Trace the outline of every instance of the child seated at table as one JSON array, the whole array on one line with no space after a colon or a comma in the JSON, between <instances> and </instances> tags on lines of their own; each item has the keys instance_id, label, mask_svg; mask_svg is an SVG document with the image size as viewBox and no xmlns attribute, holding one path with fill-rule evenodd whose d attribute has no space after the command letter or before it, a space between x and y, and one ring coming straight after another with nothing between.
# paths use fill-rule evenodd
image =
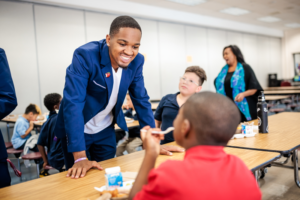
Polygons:
<instances>
[{"instance_id":1,"label":"child seated at table","mask_svg":"<svg viewBox=\"0 0 300 200\"><path fill-rule=\"evenodd\" d=\"M204 70L198 66L191 66L186 68L185 72L181 78L178 86L179 92L173 94L169 94L163 97L158 106L155 112L154 119L155 117L155 123L157 128L161 128L163 131L172 126L173 122L177 115L180 107L183 105L190 96L201 91L203 83L207 79L206 74ZM161 141L161 144L169 143L174 141L173 132L169 132L169 133L165 135L164 140Z\"/></svg>"},{"instance_id":2,"label":"child seated at table","mask_svg":"<svg viewBox=\"0 0 300 200\"><path fill-rule=\"evenodd\" d=\"M125 150L129 153L127 154L132 153L137 151L136 148L142 145L142 141L140 137L140 128L138 127L133 128L129 129L129 136L127 140L126 140L117 147L116 156L122 156ZM129 93L127 93L126 98L126 104L122 105L123 109L126 109L126 111L124 115L126 117L134 120L138 120L133 104L130 97Z\"/></svg>"},{"instance_id":3,"label":"child seated at table","mask_svg":"<svg viewBox=\"0 0 300 200\"><path fill-rule=\"evenodd\" d=\"M25 146L26 142L31 136L31 131L33 130L34 126L34 121L36 121L37 116L41 114L41 110L38 106L34 104L30 104L26 109L24 114L21 116L19 116L15 124L12 137L11 140L12 143L14 148L18 150L23 150ZM38 150L36 146L34 148L30 149L36 152L38 152Z\"/></svg>"},{"instance_id":4,"label":"child seated at table","mask_svg":"<svg viewBox=\"0 0 300 200\"><path fill-rule=\"evenodd\" d=\"M18 150L24 150L27 140L32 136L31 131L33 130L34 126L34 121L36 121L37 117L37 116L41 114L41 110L38 106L34 104L30 104L26 109L24 114L21 116L19 116L15 124L13 132L13 137L12 135L11 141L13 145L13 149L14 148ZM37 152L38 152L37 144L33 144L33 148L30 148L30 145L28 145L30 151ZM34 160L36 164L39 163L39 168L42 169L43 164L43 160L41 159L37 159L39 160ZM20 153L16 154L15 153L15 157L20 157ZM40 176L44 172L40 171Z\"/></svg>"},{"instance_id":5,"label":"child seated at table","mask_svg":"<svg viewBox=\"0 0 300 200\"><path fill-rule=\"evenodd\" d=\"M243 162L238 157L226 153L223 149L234 134L240 121L240 115L239 111L233 102L228 98L219 94L208 92L204 92L192 95L181 108L174 122L174 136L176 143L186 149L185 157L183 161L171 160L162 163L158 168L154 169L156 159L159 153L160 140L164 135L151 134L152 129L145 127L146 132L141 132L141 136L145 150L145 154L144 159L137 177L130 193L130 199L138 200L143 199L170 199L174 200L191 199L228 199L257 200L261 199L261 193L253 175Z\"/></svg>"},{"instance_id":6,"label":"child seated at table","mask_svg":"<svg viewBox=\"0 0 300 200\"><path fill-rule=\"evenodd\" d=\"M60 171L64 171L62 169L64 165L64 157L61 144L61 140L56 137L54 131L58 114L57 114L56 110L59 110L60 103L62 98L60 94L55 93L51 93L51 94L46 95L44 99L44 103L45 107L49 110L49 116L46 122L42 126L40 134L37 145L40 152L42 156L44 162L43 167L45 168L46 165L49 165L55 168ZM45 147L47 147L47 155L46 155L44 146ZM47 175L49 174L45 174L45 176Z\"/></svg>"}]
</instances>

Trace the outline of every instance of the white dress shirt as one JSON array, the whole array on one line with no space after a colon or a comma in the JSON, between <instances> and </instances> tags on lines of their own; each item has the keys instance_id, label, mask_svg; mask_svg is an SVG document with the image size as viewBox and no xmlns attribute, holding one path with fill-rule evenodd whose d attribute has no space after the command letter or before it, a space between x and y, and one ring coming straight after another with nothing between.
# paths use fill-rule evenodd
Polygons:
<instances>
[{"instance_id":1,"label":"white dress shirt","mask_svg":"<svg viewBox=\"0 0 300 200\"><path fill-rule=\"evenodd\" d=\"M105 109L100 112L91 119L86 123L84 129L84 133L91 134L95 134L103 130L112 124L113 119L113 115L112 110L117 102L117 101L119 90L120 83L122 75L122 69L123 68L119 67L117 73L112 67L113 81L113 87L111 95L108 103Z\"/></svg>"}]
</instances>

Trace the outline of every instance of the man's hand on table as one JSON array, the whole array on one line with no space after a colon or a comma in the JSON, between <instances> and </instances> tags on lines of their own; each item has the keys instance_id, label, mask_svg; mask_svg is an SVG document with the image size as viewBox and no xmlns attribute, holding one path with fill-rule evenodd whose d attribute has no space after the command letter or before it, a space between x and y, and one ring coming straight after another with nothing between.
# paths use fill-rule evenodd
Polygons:
<instances>
[{"instance_id":1,"label":"man's hand on table","mask_svg":"<svg viewBox=\"0 0 300 200\"><path fill-rule=\"evenodd\" d=\"M173 155L172 152L184 152L185 150L186 149L177 146L171 145L161 145L160 148L160 155L166 155L171 156Z\"/></svg>"},{"instance_id":2,"label":"man's hand on table","mask_svg":"<svg viewBox=\"0 0 300 200\"><path fill-rule=\"evenodd\" d=\"M100 164L95 161L90 161L86 159L87 160L82 160L76 163L68 170L67 177L75 178L75 179L84 177L88 171L92 168L96 168L100 170L104 170L103 169ZM86 157L85 151L80 151L82 152L73 152L74 160L75 160Z\"/></svg>"}]
</instances>

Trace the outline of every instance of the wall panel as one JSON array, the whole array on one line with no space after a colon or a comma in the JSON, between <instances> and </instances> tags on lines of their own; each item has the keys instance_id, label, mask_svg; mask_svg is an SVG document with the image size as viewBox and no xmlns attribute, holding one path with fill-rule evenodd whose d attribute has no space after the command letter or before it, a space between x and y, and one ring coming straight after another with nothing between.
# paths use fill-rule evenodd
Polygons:
<instances>
[{"instance_id":1,"label":"wall panel","mask_svg":"<svg viewBox=\"0 0 300 200\"><path fill-rule=\"evenodd\" d=\"M84 16L83 11L53 7L36 5L35 8L36 30L37 34L37 43L40 79L41 95L42 100L46 94L56 92L62 95L65 82L66 68L71 64L74 50L85 43ZM43 110L45 113L46 109L43 105Z\"/></svg>"},{"instance_id":2,"label":"wall panel","mask_svg":"<svg viewBox=\"0 0 300 200\"><path fill-rule=\"evenodd\" d=\"M7 57L15 87L18 103L18 107L12 112L15 114L20 114L24 113L25 109L30 103L34 103L40 105L40 100L37 62L35 42L35 38L33 16L33 5L29 4L1 1L0 2L0 48L3 48L6 52Z\"/></svg>"}]
</instances>

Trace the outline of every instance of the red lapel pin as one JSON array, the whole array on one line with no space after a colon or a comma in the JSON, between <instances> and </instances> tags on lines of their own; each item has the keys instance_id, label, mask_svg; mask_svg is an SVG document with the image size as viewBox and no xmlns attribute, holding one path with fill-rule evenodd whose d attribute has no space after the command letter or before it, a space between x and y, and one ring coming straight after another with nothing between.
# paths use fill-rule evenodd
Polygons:
<instances>
[{"instance_id":1,"label":"red lapel pin","mask_svg":"<svg viewBox=\"0 0 300 200\"><path fill-rule=\"evenodd\" d=\"M110 72L108 72L105 74L106 78L110 77Z\"/></svg>"}]
</instances>

